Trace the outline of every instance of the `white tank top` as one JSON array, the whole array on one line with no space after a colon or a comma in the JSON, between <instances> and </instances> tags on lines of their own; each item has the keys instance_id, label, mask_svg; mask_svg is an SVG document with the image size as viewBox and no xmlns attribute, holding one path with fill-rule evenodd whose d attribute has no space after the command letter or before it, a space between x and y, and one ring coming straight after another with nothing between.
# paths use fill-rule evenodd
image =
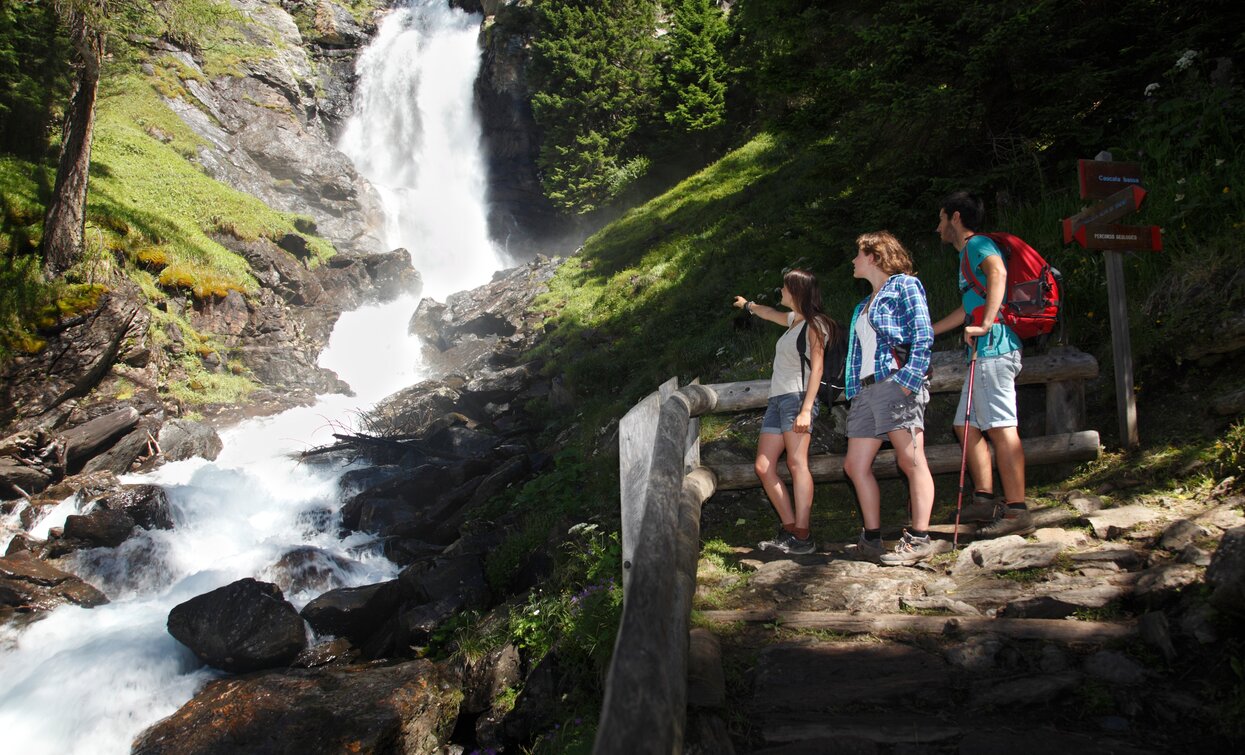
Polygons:
<instances>
[{"instance_id":1,"label":"white tank top","mask_svg":"<svg viewBox=\"0 0 1245 755\"><path fill-rule=\"evenodd\" d=\"M796 322L796 312L789 312L787 317L788 329L776 342L770 391L770 397L793 393L802 393L806 386L804 379L803 368L796 344L800 332L804 325L803 321Z\"/></svg>"},{"instance_id":2,"label":"white tank top","mask_svg":"<svg viewBox=\"0 0 1245 755\"><path fill-rule=\"evenodd\" d=\"M861 348L861 367L859 376L861 380L875 374L877 339L876 332L869 319L869 313L873 305L874 300L872 297L867 307L856 320L856 336ZM893 367L894 363L893 356L891 360Z\"/></svg>"}]
</instances>

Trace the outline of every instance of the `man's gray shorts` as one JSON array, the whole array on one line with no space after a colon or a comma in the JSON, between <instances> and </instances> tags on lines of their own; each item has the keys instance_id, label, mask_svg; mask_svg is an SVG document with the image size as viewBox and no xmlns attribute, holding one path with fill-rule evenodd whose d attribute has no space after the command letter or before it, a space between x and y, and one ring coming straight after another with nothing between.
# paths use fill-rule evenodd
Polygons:
<instances>
[{"instance_id":1,"label":"man's gray shorts","mask_svg":"<svg viewBox=\"0 0 1245 755\"><path fill-rule=\"evenodd\" d=\"M920 391L905 396L901 385L889 379L865 387L852 398L847 421L847 438L883 438L894 430L906 429L913 430L924 428L924 409L929 399L928 384L923 385Z\"/></svg>"},{"instance_id":2,"label":"man's gray shorts","mask_svg":"<svg viewBox=\"0 0 1245 755\"><path fill-rule=\"evenodd\" d=\"M1018 350L994 357L978 357L974 372L973 391L973 410L968 419L970 425L984 431L999 427L1018 427L1015 380L1021 369L1021 352ZM964 426L968 386L966 378L953 422L957 426Z\"/></svg>"}]
</instances>

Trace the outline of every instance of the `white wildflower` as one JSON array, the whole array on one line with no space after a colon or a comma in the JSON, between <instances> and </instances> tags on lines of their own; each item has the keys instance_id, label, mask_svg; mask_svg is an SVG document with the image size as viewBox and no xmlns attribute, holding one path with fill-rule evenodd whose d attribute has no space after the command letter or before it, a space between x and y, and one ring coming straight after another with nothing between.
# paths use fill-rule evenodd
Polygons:
<instances>
[{"instance_id":1,"label":"white wildflower","mask_svg":"<svg viewBox=\"0 0 1245 755\"><path fill-rule=\"evenodd\" d=\"M1190 67L1199 53L1195 50L1190 49L1185 51L1175 64L1174 68L1178 71L1184 70Z\"/></svg>"},{"instance_id":2,"label":"white wildflower","mask_svg":"<svg viewBox=\"0 0 1245 755\"><path fill-rule=\"evenodd\" d=\"M1156 82L1147 85L1144 90L1144 94L1146 97L1150 97L1154 95L1161 86Z\"/></svg>"},{"instance_id":3,"label":"white wildflower","mask_svg":"<svg viewBox=\"0 0 1245 755\"><path fill-rule=\"evenodd\" d=\"M1216 159L1215 163L1215 167L1219 167L1223 165L1225 161L1225 159L1219 158L1221 159Z\"/></svg>"},{"instance_id":4,"label":"white wildflower","mask_svg":"<svg viewBox=\"0 0 1245 755\"><path fill-rule=\"evenodd\" d=\"M1179 202L1183 200L1185 195L1183 194L1176 194L1175 197L1175 201Z\"/></svg>"},{"instance_id":5,"label":"white wildflower","mask_svg":"<svg viewBox=\"0 0 1245 755\"><path fill-rule=\"evenodd\" d=\"M1186 182L1186 178L1181 178L1176 181L1177 184L1182 185Z\"/></svg>"}]
</instances>

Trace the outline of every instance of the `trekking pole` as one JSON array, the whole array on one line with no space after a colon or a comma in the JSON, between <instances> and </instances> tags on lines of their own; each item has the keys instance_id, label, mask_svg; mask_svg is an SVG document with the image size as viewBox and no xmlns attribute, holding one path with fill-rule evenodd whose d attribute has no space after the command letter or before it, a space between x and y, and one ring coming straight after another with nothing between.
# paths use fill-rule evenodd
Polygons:
<instances>
[{"instance_id":1,"label":"trekking pole","mask_svg":"<svg viewBox=\"0 0 1245 755\"><path fill-rule=\"evenodd\" d=\"M969 436L969 421L972 411L972 402L977 352L974 339L971 347L972 353L970 358L963 439L962 440L962 454L959 481L959 490L957 500L957 510L953 534L953 549L958 548L958 532L963 496L965 489L965 479L967 455L967 447Z\"/></svg>"}]
</instances>

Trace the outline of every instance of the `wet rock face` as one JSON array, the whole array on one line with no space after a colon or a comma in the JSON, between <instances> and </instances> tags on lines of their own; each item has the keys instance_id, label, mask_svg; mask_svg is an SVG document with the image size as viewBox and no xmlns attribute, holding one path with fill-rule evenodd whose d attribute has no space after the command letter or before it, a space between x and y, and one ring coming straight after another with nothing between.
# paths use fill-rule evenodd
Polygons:
<instances>
[{"instance_id":1,"label":"wet rock face","mask_svg":"<svg viewBox=\"0 0 1245 755\"><path fill-rule=\"evenodd\" d=\"M0 429L11 425L10 431L55 427L67 417L74 407L70 400L86 395L112 367L120 355L135 343L145 341L151 315L141 303L136 287L122 283L100 296L97 306L79 316L68 318L40 335L47 345L35 354L17 356L0 368Z\"/></svg>"},{"instance_id":2,"label":"wet rock face","mask_svg":"<svg viewBox=\"0 0 1245 755\"><path fill-rule=\"evenodd\" d=\"M314 752L391 753L436 753L454 729L460 696L460 674L449 667L421 659L392 666L289 670L214 681L178 711L144 732L131 749L135 755L197 755L235 753L310 753Z\"/></svg>"},{"instance_id":3,"label":"wet rock face","mask_svg":"<svg viewBox=\"0 0 1245 755\"><path fill-rule=\"evenodd\" d=\"M193 651L204 663L226 671L239 673L287 665L307 646L303 620L276 585L247 578L194 598L175 607L169 614L168 627L170 634Z\"/></svg>"},{"instance_id":4,"label":"wet rock face","mask_svg":"<svg viewBox=\"0 0 1245 755\"><path fill-rule=\"evenodd\" d=\"M0 623L4 623L15 614L28 614L44 612L65 604L93 607L109 603L107 597L101 592L77 577L36 559L27 552L17 552L0 559Z\"/></svg>"},{"instance_id":5,"label":"wet rock face","mask_svg":"<svg viewBox=\"0 0 1245 755\"><path fill-rule=\"evenodd\" d=\"M503 242L511 253L523 259L549 246L543 241L561 234L570 224L544 196L536 168L540 147L540 131L533 118L530 105L531 91L527 79L531 38L534 32L530 9L513 0L460 0L457 4L469 11L486 14L486 22L481 34L482 61L475 89L476 102L481 114L483 141L489 166L490 234Z\"/></svg>"},{"instance_id":6,"label":"wet rock face","mask_svg":"<svg viewBox=\"0 0 1245 755\"><path fill-rule=\"evenodd\" d=\"M239 61L239 75L207 79L194 56L169 44L165 52L202 78L182 82L189 96L167 101L170 107L210 145L200 149L199 162L211 177L261 199L273 209L313 217L318 232L343 250L377 251L383 248L376 230L383 226L380 200L370 185L357 174L348 158L334 147L333 139L349 106L348 92L353 88L353 52L369 38L371 31L356 23L345 8L333 2L278 3L255 0L233 0L253 19L254 27L273 37L265 45L273 53ZM310 41L303 38L292 12L309 22ZM323 109L316 92L333 92L332 98ZM322 67L315 60L326 55L334 64Z\"/></svg>"}]
</instances>

